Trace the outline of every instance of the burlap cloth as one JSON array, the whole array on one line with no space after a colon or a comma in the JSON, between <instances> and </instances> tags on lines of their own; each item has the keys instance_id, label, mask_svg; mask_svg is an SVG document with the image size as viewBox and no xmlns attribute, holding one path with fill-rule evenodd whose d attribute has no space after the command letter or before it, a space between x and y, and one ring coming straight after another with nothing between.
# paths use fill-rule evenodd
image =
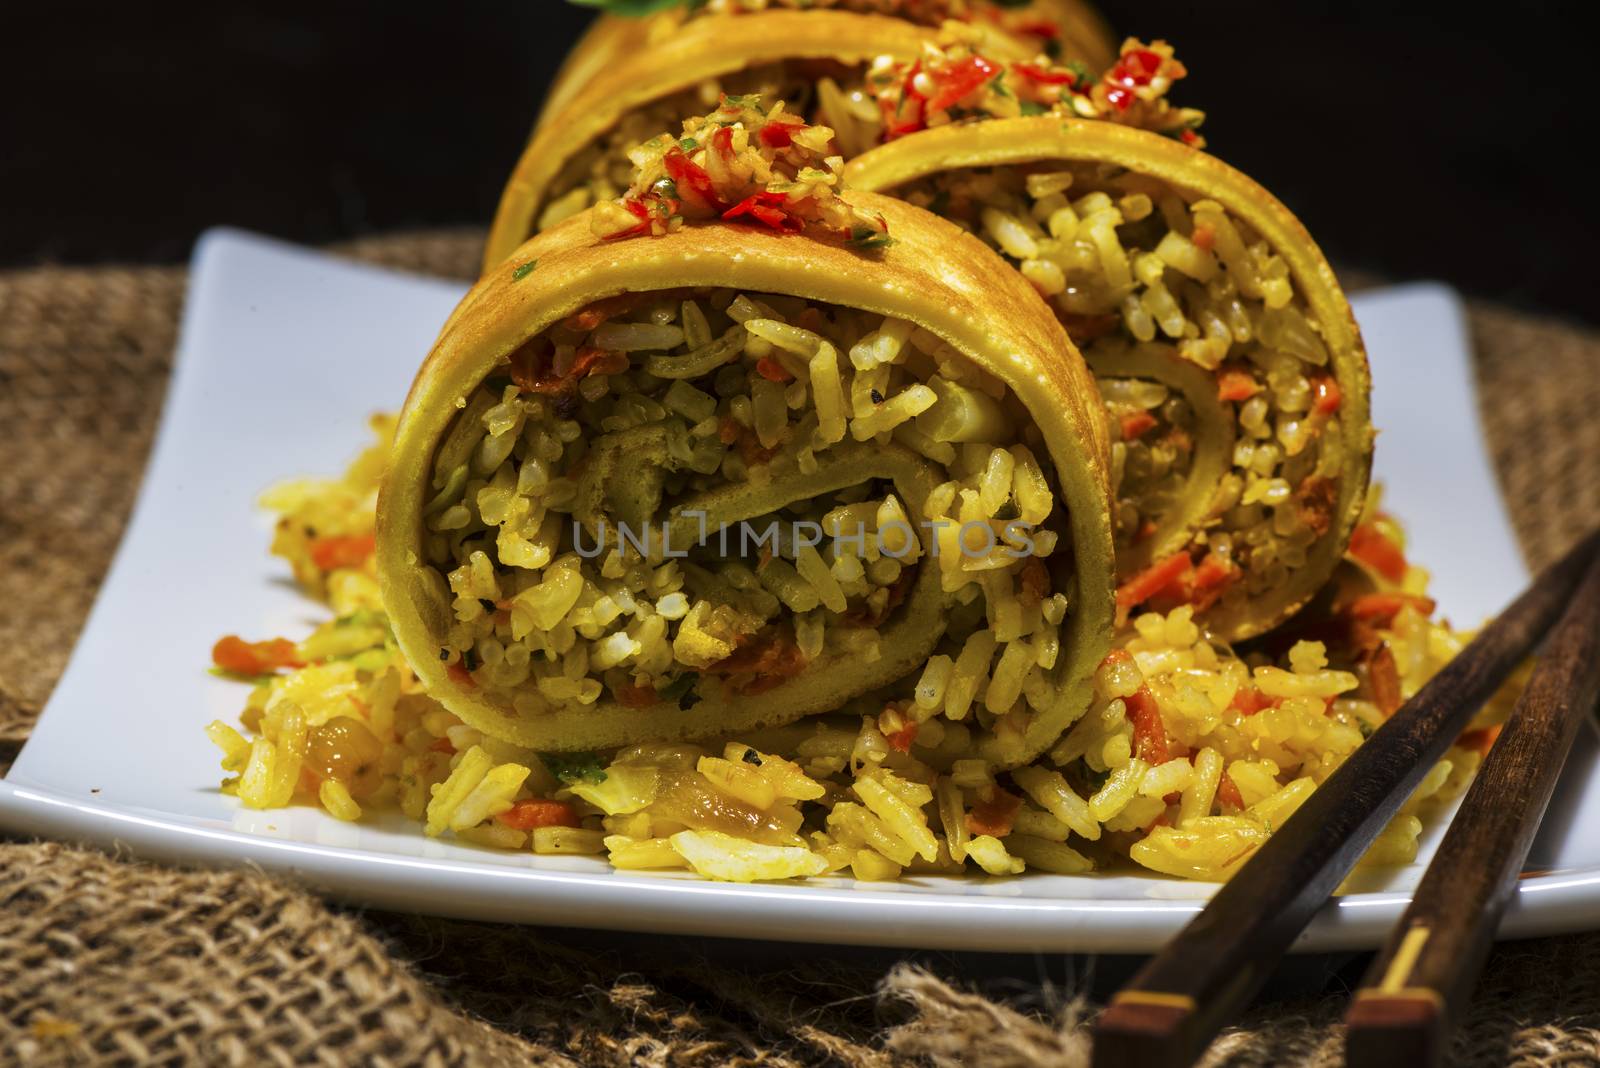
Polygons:
<instances>
[{"instance_id":1,"label":"burlap cloth","mask_svg":"<svg viewBox=\"0 0 1600 1068\"><path fill-rule=\"evenodd\" d=\"M703 1065L1085 1064L1084 1007L1064 960L824 951L454 922L341 909L257 872L183 872L53 843L0 842L0 1058L33 1063L485 1063ZM180 268L37 269L0 274L0 766L10 762L60 673L117 541L137 485L162 400L186 278ZM1471 310L1485 423L1523 547L1534 564L1551 558L1600 515L1600 335L1479 305ZM1503 945L1494 955L1458 1053L1463 1063L1544 1065L1600 1062L1600 935ZM1338 1060L1337 990L1264 1004L1212 1048L1210 1064L1328 1063ZM475 234L437 233L365 241L342 250L367 261L467 278L477 259Z\"/></svg>"}]
</instances>

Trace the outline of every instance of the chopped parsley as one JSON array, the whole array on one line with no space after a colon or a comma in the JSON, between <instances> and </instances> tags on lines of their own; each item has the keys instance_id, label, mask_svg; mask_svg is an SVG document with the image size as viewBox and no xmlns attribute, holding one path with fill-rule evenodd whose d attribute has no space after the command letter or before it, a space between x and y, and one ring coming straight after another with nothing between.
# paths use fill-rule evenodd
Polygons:
<instances>
[{"instance_id":1,"label":"chopped parsley","mask_svg":"<svg viewBox=\"0 0 1600 1068\"><path fill-rule=\"evenodd\" d=\"M1047 113L1050 110L1044 105L1035 101L1021 101L1021 114L1025 116L1038 115Z\"/></svg>"},{"instance_id":2,"label":"chopped parsley","mask_svg":"<svg viewBox=\"0 0 1600 1068\"><path fill-rule=\"evenodd\" d=\"M679 139L678 144L680 149L685 152L691 152L695 151L700 147L698 140L692 137Z\"/></svg>"},{"instance_id":3,"label":"chopped parsley","mask_svg":"<svg viewBox=\"0 0 1600 1068\"><path fill-rule=\"evenodd\" d=\"M512 273L512 281L520 281L529 275L537 266L538 260L534 259L524 263L514 269Z\"/></svg>"},{"instance_id":4,"label":"chopped parsley","mask_svg":"<svg viewBox=\"0 0 1600 1068\"><path fill-rule=\"evenodd\" d=\"M570 785L578 783L597 783L604 782L607 776L598 756L592 752L576 752L572 753L540 753L540 758L552 775L565 784Z\"/></svg>"}]
</instances>

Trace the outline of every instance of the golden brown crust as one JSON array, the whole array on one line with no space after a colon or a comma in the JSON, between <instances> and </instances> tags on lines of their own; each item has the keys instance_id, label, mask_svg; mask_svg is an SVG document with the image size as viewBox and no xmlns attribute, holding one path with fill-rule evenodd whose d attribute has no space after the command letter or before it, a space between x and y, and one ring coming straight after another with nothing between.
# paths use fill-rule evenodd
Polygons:
<instances>
[{"instance_id":1,"label":"golden brown crust","mask_svg":"<svg viewBox=\"0 0 1600 1068\"><path fill-rule=\"evenodd\" d=\"M442 627L420 577L422 507L428 496L433 454L463 398L515 347L559 319L598 299L623 292L707 285L786 294L908 319L939 335L1008 385L1042 430L1057 474L1076 575L1054 710L1037 716L1021 760L1041 751L1087 707L1093 671L1109 648L1113 611L1113 554L1109 518L1108 441L1094 380L1052 313L1023 280L978 240L931 214L880 196L849 194L860 206L883 213L897 242L882 252L862 253L840 243L725 224L690 227L663 237L601 242L592 235L586 215L569 220L529 241L470 291L419 372L406 403L378 510L378 566L398 640L429 692L479 729L504 734L506 714L452 681L437 657ZM523 743L547 748L586 748L628 740L599 727L614 710L600 704L582 713L553 713L517 735ZM770 722L752 708L743 722L697 722L692 710L663 730L680 737L747 729ZM537 267L516 280L514 266L537 260Z\"/></svg>"},{"instance_id":2,"label":"golden brown crust","mask_svg":"<svg viewBox=\"0 0 1600 1068\"><path fill-rule=\"evenodd\" d=\"M852 188L886 192L941 171L1051 160L1097 162L1117 165L1158 179L1190 195L1215 199L1227 212L1249 224L1288 265L1296 287L1323 335L1341 393L1340 415L1344 462L1329 535L1314 544L1309 560L1283 587L1232 612L1219 607L1206 621L1216 634L1237 641L1268 630L1304 605L1333 572L1365 504L1374 438L1369 401L1371 381L1365 350L1353 314L1331 268L1310 234L1288 208L1252 179L1213 156L1160 135L1107 122L1038 116L949 125L913 134L862 155L846 165L845 180Z\"/></svg>"}]
</instances>

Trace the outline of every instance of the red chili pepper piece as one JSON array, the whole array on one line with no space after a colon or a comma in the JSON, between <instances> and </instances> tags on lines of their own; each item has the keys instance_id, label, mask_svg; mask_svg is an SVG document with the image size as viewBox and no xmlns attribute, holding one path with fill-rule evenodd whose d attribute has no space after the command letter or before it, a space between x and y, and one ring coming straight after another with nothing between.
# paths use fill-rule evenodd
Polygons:
<instances>
[{"instance_id":1,"label":"red chili pepper piece","mask_svg":"<svg viewBox=\"0 0 1600 1068\"><path fill-rule=\"evenodd\" d=\"M929 100L929 107L933 110L945 110L982 86L994 77L998 70L994 64L978 55L970 55L932 74L936 87L935 93Z\"/></svg>"},{"instance_id":2,"label":"red chili pepper piece","mask_svg":"<svg viewBox=\"0 0 1600 1068\"><path fill-rule=\"evenodd\" d=\"M1124 699L1129 721L1133 724L1135 755L1153 766L1167 762L1171 758L1166 732L1157 701L1146 687L1141 687L1136 693Z\"/></svg>"},{"instance_id":3,"label":"red chili pepper piece","mask_svg":"<svg viewBox=\"0 0 1600 1068\"><path fill-rule=\"evenodd\" d=\"M710 175L704 168L694 163L682 149L675 146L666 152L662 161L667 174L671 177L681 197L702 209L718 213L725 211L727 206L717 191Z\"/></svg>"}]
</instances>

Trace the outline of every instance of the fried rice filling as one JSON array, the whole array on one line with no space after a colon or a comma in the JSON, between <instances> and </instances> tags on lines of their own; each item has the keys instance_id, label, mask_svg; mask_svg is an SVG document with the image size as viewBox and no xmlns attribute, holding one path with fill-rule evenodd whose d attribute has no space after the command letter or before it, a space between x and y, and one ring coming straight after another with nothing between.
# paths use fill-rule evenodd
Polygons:
<instances>
[{"instance_id":1,"label":"fried rice filling","mask_svg":"<svg viewBox=\"0 0 1600 1068\"><path fill-rule=\"evenodd\" d=\"M925 582L940 604L945 636L919 673L896 684L906 717L976 719L980 728L1020 737L1035 712L1047 706L1071 589L1053 579L1066 555L1063 519L1041 435L1000 384L938 337L908 322L783 296L718 289L630 295L591 305L524 344L473 392L436 453L424 561L454 618L439 653L456 679L527 713L600 704L688 706L713 691L751 697L782 685L823 654L877 660L879 633ZM859 477L869 455L901 458L893 477ZM709 501L709 524L690 507Z\"/></svg>"},{"instance_id":2,"label":"fried rice filling","mask_svg":"<svg viewBox=\"0 0 1600 1068\"><path fill-rule=\"evenodd\" d=\"M1293 283L1287 264L1248 226L1210 199L1196 199L1148 177L1097 164L1053 163L943 172L900 190L899 195L971 229L1016 265L1050 303L1099 377L1112 431L1116 534L1124 589L1138 581L1135 603L1158 607L1239 603L1283 585L1330 526L1341 464L1339 394L1326 346ZM1174 509L1197 493L1207 495L1198 533L1189 545L1160 545L1153 560L1151 540ZM1193 386L1194 374L1123 377L1115 370L1136 363L1148 368L1174 360L1207 376L1203 393ZM1215 486L1185 485L1187 474L1209 454L1223 473ZM1197 423L1198 409L1219 407L1226 413L1226 427L1209 429Z\"/></svg>"}]
</instances>

